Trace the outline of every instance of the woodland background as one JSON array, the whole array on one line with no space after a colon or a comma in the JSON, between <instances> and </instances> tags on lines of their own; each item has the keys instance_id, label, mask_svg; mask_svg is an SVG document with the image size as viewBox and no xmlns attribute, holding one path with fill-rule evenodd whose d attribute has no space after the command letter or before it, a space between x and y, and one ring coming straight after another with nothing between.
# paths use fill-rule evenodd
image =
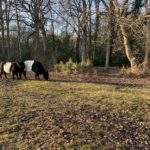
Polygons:
<instances>
[{"instance_id":1,"label":"woodland background","mask_svg":"<svg viewBox=\"0 0 150 150\"><path fill-rule=\"evenodd\" d=\"M0 0L0 61L15 61L27 59L36 59L41 61L50 66L60 62L60 61L67 62L71 58L75 63L84 62L88 60L95 66L104 66L107 68L110 66L131 66L131 71L134 72L140 69L143 72L148 71L150 44L150 0L31 0Z\"/></svg>"}]
</instances>

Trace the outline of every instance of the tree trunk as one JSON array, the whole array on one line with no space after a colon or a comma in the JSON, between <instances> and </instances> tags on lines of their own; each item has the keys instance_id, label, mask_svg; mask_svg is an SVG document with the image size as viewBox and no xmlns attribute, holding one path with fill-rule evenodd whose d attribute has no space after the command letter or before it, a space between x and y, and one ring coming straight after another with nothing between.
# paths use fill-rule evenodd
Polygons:
<instances>
[{"instance_id":1,"label":"tree trunk","mask_svg":"<svg viewBox=\"0 0 150 150\"><path fill-rule=\"evenodd\" d=\"M35 31L35 37L36 35L35 40L35 50L34 48L35 51L39 49L40 47L39 33L39 28L36 24Z\"/></svg>"},{"instance_id":2,"label":"tree trunk","mask_svg":"<svg viewBox=\"0 0 150 150\"><path fill-rule=\"evenodd\" d=\"M109 68L110 56L110 40L111 36L110 38L111 35L109 35L107 42L106 56L105 65L105 69L108 69ZM109 29L110 29L110 28L109 27Z\"/></svg>"},{"instance_id":3,"label":"tree trunk","mask_svg":"<svg viewBox=\"0 0 150 150\"><path fill-rule=\"evenodd\" d=\"M86 17L87 14L86 13L87 5L85 0L82 0L83 8L82 19L83 17L82 23L83 27L82 25L82 35L83 33L82 38L82 42L81 46L82 54L81 53L82 57L81 59L83 59L80 61L85 62L86 61L88 57L87 50L87 15Z\"/></svg>"},{"instance_id":4,"label":"tree trunk","mask_svg":"<svg viewBox=\"0 0 150 150\"><path fill-rule=\"evenodd\" d=\"M76 50L75 52L76 62L78 62L79 64L80 60L80 54L79 50L80 46L80 30L78 30L77 38L76 43Z\"/></svg>"},{"instance_id":5,"label":"tree trunk","mask_svg":"<svg viewBox=\"0 0 150 150\"><path fill-rule=\"evenodd\" d=\"M100 0L95 0L95 4L96 14L95 25L94 38L94 48L92 56L93 62L95 58L95 53L97 46L97 40L99 31L100 21L100 14L99 10Z\"/></svg>"},{"instance_id":6,"label":"tree trunk","mask_svg":"<svg viewBox=\"0 0 150 150\"><path fill-rule=\"evenodd\" d=\"M150 18L147 18L147 26L146 41L146 47L145 56L143 64L143 71L144 73L148 70L149 60L150 44ZM150 12L150 1L148 5L148 0L145 0L145 4L146 14L149 14Z\"/></svg>"},{"instance_id":7,"label":"tree trunk","mask_svg":"<svg viewBox=\"0 0 150 150\"><path fill-rule=\"evenodd\" d=\"M56 61L57 55L56 57L57 53L56 45L55 36L55 30L53 17L52 12L51 10L51 29L52 41L53 45L52 43L52 48L50 52L50 57L52 61L50 62L55 63L56 63L57 59Z\"/></svg>"},{"instance_id":8,"label":"tree trunk","mask_svg":"<svg viewBox=\"0 0 150 150\"><path fill-rule=\"evenodd\" d=\"M110 44L111 38L111 16L112 18L111 13L111 8L110 10L111 5L110 7L111 3L110 1L109 10L107 10L108 12L108 35L109 33L107 43L106 54L105 65L105 69L108 69L109 68L110 58L110 46L111 42Z\"/></svg>"},{"instance_id":9,"label":"tree trunk","mask_svg":"<svg viewBox=\"0 0 150 150\"><path fill-rule=\"evenodd\" d=\"M27 48L29 53L28 58L31 59L31 51L30 47L29 40L35 33L35 31L33 32L27 36L27 38L26 42Z\"/></svg>"},{"instance_id":10,"label":"tree trunk","mask_svg":"<svg viewBox=\"0 0 150 150\"><path fill-rule=\"evenodd\" d=\"M9 1L5 0L5 4L6 8L5 7L6 21L7 35L7 39L6 43L7 47L7 56L9 60L10 57L10 31L9 33L10 29L9 31L10 16L10 6Z\"/></svg>"},{"instance_id":11,"label":"tree trunk","mask_svg":"<svg viewBox=\"0 0 150 150\"><path fill-rule=\"evenodd\" d=\"M138 66L136 62L136 59L132 54L131 48L129 42L128 36L125 30L125 26L123 22L124 20L124 16L123 18L120 14L120 11L118 3L116 0L113 0L113 2L115 9L116 17L120 27L123 38L124 48L125 46L125 52L128 59L130 63L131 67L131 72L133 72L133 74L136 70Z\"/></svg>"},{"instance_id":12,"label":"tree trunk","mask_svg":"<svg viewBox=\"0 0 150 150\"><path fill-rule=\"evenodd\" d=\"M92 20L91 11L92 1L90 0L88 0L89 8L88 7L89 11L88 9L89 13L89 28L88 33L89 37L88 35L89 42L88 47L88 52L87 52L90 60L92 60L92 57L89 57L93 55L91 55L92 53Z\"/></svg>"},{"instance_id":13,"label":"tree trunk","mask_svg":"<svg viewBox=\"0 0 150 150\"><path fill-rule=\"evenodd\" d=\"M121 31L123 36L123 39L125 50L126 55L131 65L131 68L132 70L137 67L137 65L136 60L134 56L132 56L131 47L130 47L128 38L127 34L125 30L125 28L123 24L120 24Z\"/></svg>"},{"instance_id":14,"label":"tree trunk","mask_svg":"<svg viewBox=\"0 0 150 150\"><path fill-rule=\"evenodd\" d=\"M52 37L53 46L53 50L54 52L56 48L55 41L55 32L54 23L52 11L52 8L50 8L51 22L51 29L52 33L51 31Z\"/></svg>"},{"instance_id":15,"label":"tree trunk","mask_svg":"<svg viewBox=\"0 0 150 150\"><path fill-rule=\"evenodd\" d=\"M20 38L21 38L20 33L20 29L19 18L18 11L17 2L15 5L16 17L17 25L17 29L18 35L17 36L18 44L19 58L21 61L22 57L21 45Z\"/></svg>"},{"instance_id":16,"label":"tree trunk","mask_svg":"<svg viewBox=\"0 0 150 150\"><path fill-rule=\"evenodd\" d=\"M44 60L46 64L48 60L48 56L47 43L47 39L46 32L44 27L43 25L42 32L43 45L44 59Z\"/></svg>"},{"instance_id":17,"label":"tree trunk","mask_svg":"<svg viewBox=\"0 0 150 150\"><path fill-rule=\"evenodd\" d=\"M32 17L34 18L35 28L35 36L36 34L35 41L36 42L35 51L36 51L40 49L40 24L39 20L40 10L40 1L38 0L34 1L33 0L34 9L33 7L34 13Z\"/></svg>"},{"instance_id":18,"label":"tree trunk","mask_svg":"<svg viewBox=\"0 0 150 150\"><path fill-rule=\"evenodd\" d=\"M110 64L112 63L111 56L112 58L113 44L114 42L113 41L115 37L115 29L114 31L115 26L115 22L114 15L115 15L114 11L114 7L112 1L111 0L109 4L108 17L109 21L108 19L108 25L109 35L107 43L106 55L105 68L108 69Z\"/></svg>"},{"instance_id":19,"label":"tree trunk","mask_svg":"<svg viewBox=\"0 0 150 150\"><path fill-rule=\"evenodd\" d=\"M5 46L5 42L4 29L4 23L3 14L2 5L2 1L0 1L0 16L1 28L2 42L2 55L5 55L5 47L4 44Z\"/></svg>"}]
</instances>

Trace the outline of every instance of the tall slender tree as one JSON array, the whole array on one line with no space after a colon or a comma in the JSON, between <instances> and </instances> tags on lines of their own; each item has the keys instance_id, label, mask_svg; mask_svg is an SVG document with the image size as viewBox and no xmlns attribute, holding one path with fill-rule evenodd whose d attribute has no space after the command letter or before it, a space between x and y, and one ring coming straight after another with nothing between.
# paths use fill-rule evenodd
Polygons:
<instances>
[{"instance_id":1,"label":"tall slender tree","mask_svg":"<svg viewBox=\"0 0 150 150\"><path fill-rule=\"evenodd\" d=\"M15 11L16 19L17 27L17 31L18 35L17 33L18 46L19 58L21 61L22 57L22 52L21 47L21 43L20 39L21 39L20 27L19 16L18 7L19 5L17 1L15 0Z\"/></svg>"},{"instance_id":2,"label":"tall slender tree","mask_svg":"<svg viewBox=\"0 0 150 150\"><path fill-rule=\"evenodd\" d=\"M0 3L0 21L1 29L2 43L1 42L2 48L1 46L2 50L2 55L6 54L5 53L5 41L4 28L4 14L2 6L2 2L4 1L1 0Z\"/></svg>"}]
</instances>

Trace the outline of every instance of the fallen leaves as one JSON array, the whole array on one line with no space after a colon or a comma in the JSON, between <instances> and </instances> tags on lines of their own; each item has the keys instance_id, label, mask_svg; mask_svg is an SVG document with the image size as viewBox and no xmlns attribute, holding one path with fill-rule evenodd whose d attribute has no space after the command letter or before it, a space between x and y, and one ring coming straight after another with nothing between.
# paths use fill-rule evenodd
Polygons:
<instances>
[{"instance_id":1,"label":"fallen leaves","mask_svg":"<svg viewBox=\"0 0 150 150\"><path fill-rule=\"evenodd\" d=\"M131 80L114 79L109 82L109 79L104 77L100 78L96 77L94 78L98 80L91 79L91 82L95 82L100 81L97 83L84 83L85 79L81 76L80 78L82 82L71 82L71 80L76 80L73 75L67 82L58 81L56 82L53 80L49 82L31 81L22 81L0 80L0 126L0 146L4 149L37 149L41 150L52 149L67 149L65 150L74 149L94 149L134 149L149 150L150 146L150 129L149 114L150 110L149 103L149 90L150 86L147 84L135 84L131 85ZM90 78L87 74L86 81L90 82ZM139 93L133 97L132 93ZM127 83L120 83L121 80ZM104 84L100 84L102 79ZM105 86L104 82L108 82Z\"/></svg>"}]
</instances>

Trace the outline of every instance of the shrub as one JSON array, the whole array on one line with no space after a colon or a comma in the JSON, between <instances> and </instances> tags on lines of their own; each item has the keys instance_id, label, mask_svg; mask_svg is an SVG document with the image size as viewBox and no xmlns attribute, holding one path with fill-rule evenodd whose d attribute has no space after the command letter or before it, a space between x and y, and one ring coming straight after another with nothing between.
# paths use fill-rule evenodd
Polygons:
<instances>
[{"instance_id":1,"label":"shrub","mask_svg":"<svg viewBox=\"0 0 150 150\"><path fill-rule=\"evenodd\" d=\"M54 71L59 72L64 72L66 70L66 66L65 65L61 60L59 64L55 64L54 67Z\"/></svg>"},{"instance_id":2,"label":"shrub","mask_svg":"<svg viewBox=\"0 0 150 150\"><path fill-rule=\"evenodd\" d=\"M147 72L143 72L143 70L141 66L140 65L132 69L130 67L128 68L122 67L121 71L120 72L121 75L130 76L139 75L143 75L141 76L145 75L149 75L148 74Z\"/></svg>"},{"instance_id":3,"label":"shrub","mask_svg":"<svg viewBox=\"0 0 150 150\"><path fill-rule=\"evenodd\" d=\"M120 74L123 75L131 75L132 73L131 72L131 68L126 68L123 66L120 71Z\"/></svg>"},{"instance_id":4,"label":"shrub","mask_svg":"<svg viewBox=\"0 0 150 150\"><path fill-rule=\"evenodd\" d=\"M66 62L66 66L65 64L66 68L66 72L69 73L76 73L78 68L78 64L74 62L73 62L71 58L70 57L68 62Z\"/></svg>"},{"instance_id":5,"label":"shrub","mask_svg":"<svg viewBox=\"0 0 150 150\"><path fill-rule=\"evenodd\" d=\"M93 66L90 60L88 59L87 61L79 63L78 67L78 71L81 72L85 72L89 70L91 70L89 69Z\"/></svg>"},{"instance_id":6,"label":"shrub","mask_svg":"<svg viewBox=\"0 0 150 150\"><path fill-rule=\"evenodd\" d=\"M54 71L58 72L73 73L81 72L85 72L89 70L91 70L89 69L93 66L90 60L88 60L84 62L82 62L78 64L72 61L71 57L66 63L63 63L62 60L59 64L55 64L54 67Z\"/></svg>"}]
</instances>

